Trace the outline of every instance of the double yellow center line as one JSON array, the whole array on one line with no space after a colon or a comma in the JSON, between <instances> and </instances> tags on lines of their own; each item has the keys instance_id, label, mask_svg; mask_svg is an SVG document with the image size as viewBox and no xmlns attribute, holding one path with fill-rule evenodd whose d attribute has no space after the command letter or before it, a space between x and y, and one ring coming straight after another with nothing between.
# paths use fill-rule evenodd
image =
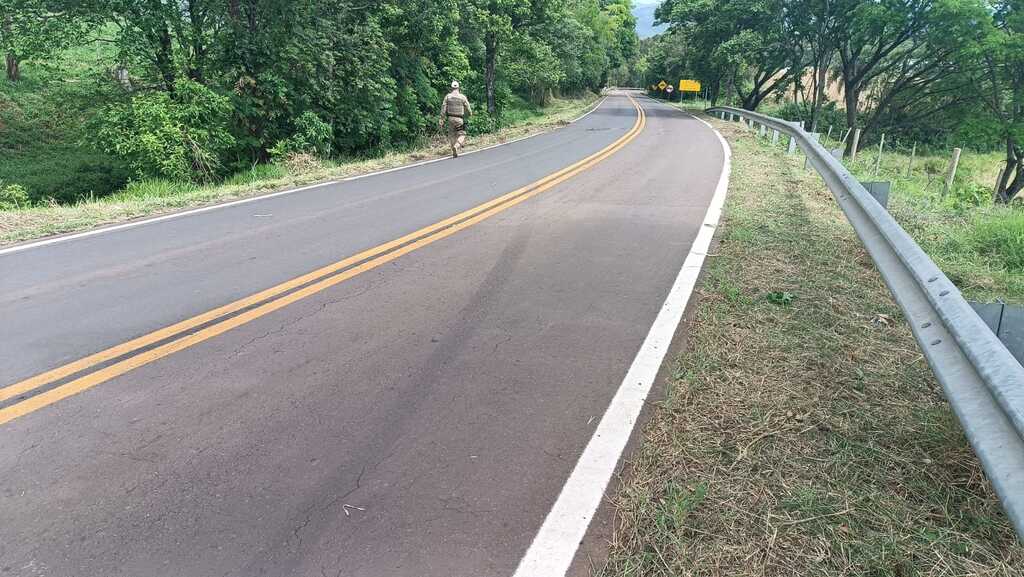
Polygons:
<instances>
[{"instance_id":1,"label":"double yellow center line","mask_svg":"<svg viewBox=\"0 0 1024 577\"><path fill-rule=\"evenodd\" d=\"M37 375L0 389L0 412L0 425L50 405L147 364L202 342L259 318L467 228L555 186L592 167L628 144L643 130L646 123L645 113L633 98L628 98L638 112L636 122L627 133L597 153L528 185L429 226L244 298ZM8 400L26 397L13 404Z\"/></svg>"}]
</instances>

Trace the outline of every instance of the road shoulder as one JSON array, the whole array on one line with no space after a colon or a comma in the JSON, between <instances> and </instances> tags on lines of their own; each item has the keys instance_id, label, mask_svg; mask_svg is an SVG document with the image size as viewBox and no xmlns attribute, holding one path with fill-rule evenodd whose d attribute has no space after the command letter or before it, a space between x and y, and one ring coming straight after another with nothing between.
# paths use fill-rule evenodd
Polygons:
<instances>
[{"instance_id":1,"label":"road shoulder","mask_svg":"<svg viewBox=\"0 0 1024 577\"><path fill-rule=\"evenodd\" d=\"M734 149L733 178L719 239L708 265L686 345L667 371L666 388L614 493L611 547L608 560L594 559L593 575L975 574L1012 575L1024 564L1024 553L888 291L821 180L781 148L772 149L733 124L715 121Z\"/></svg>"}]
</instances>

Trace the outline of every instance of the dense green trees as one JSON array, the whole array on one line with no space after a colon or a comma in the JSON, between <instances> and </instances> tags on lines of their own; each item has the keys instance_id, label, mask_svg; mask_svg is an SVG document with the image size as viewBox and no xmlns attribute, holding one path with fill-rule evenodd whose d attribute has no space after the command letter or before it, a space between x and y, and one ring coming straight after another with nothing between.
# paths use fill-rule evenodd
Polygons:
<instances>
[{"instance_id":1,"label":"dense green trees","mask_svg":"<svg viewBox=\"0 0 1024 577\"><path fill-rule=\"evenodd\" d=\"M991 6L993 10L993 26L984 28L982 36L962 58L964 68L969 72L971 83L989 115L995 120L1004 143L1006 156L1005 165L996 186L997 200L1007 203L1024 189L1024 0L997 0Z\"/></svg>"},{"instance_id":2,"label":"dense green trees","mask_svg":"<svg viewBox=\"0 0 1024 577\"><path fill-rule=\"evenodd\" d=\"M807 111L805 119L816 130L828 99L826 88L831 82L839 90L846 126L862 128L868 141L881 133L910 135L925 143L939 143L955 131L970 132L976 137L1001 139L1007 150L1006 169L997 187L997 199L1006 202L1024 187L1024 150L1021 145L1021 94L1024 83L1023 0L665 0L655 15L670 26L668 32L647 45L642 84L693 76L705 82L714 101L722 95L751 110L770 98L780 102L791 92Z\"/></svg>"},{"instance_id":3,"label":"dense green trees","mask_svg":"<svg viewBox=\"0 0 1024 577\"><path fill-rule=\"evenodd\" d=\"M17 82L20 78L20 63L27 58L44 58L80 39L89 26L92 13L81 3L56 0L0 0L0 52L4 59L6 80Z\"/></svg>"},{"instance_id":4,"label":"dense green trees","mask_svg":"<svg viewBox=\"0 0 1024 577\"><path fill-rule=\"evenodd\" d=\"M483 113L474 122L474 129L489 129L501 124L503 111L516 97L542 104L553 95L600 89L610 70L630 58L637 42L628 0L119 0L0 0L0 50L6 55L8 82L18 82L21 61L42 62L68 46L96 41L114 47L99 80L115 88L107 101L95 103L102 112L97 124L98 143L128 163L136 175L208 180L279 154L303 150L323 155L360 153L413 143L435 128L440 99L452 79L458 79Z\"/></svg>"}]
</instances>

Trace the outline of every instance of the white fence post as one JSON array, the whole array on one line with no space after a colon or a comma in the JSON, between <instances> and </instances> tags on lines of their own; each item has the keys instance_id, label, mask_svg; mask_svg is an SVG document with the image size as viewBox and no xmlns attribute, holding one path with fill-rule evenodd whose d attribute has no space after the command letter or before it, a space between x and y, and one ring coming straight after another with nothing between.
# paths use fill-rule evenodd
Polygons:
<instances>
[{"instance_id":1,"label":"white fence post","mask_svg":"<svg viewBox=\"0 0 1024 577\"><path fill-rule=\"evenodd\" d=\"M944 187L943 196L947 195L951 188L956 174L961 153L961 148L954 148L952 157L950 161Z\"/></svg>"}]
</instances>

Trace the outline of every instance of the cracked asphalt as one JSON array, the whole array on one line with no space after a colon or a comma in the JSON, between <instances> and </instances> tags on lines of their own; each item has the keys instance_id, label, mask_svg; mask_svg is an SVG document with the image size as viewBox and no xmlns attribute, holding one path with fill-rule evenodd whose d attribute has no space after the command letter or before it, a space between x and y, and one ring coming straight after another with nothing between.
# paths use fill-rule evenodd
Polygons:
<instances>
[{"instance_id":1,"label":"cracked asphalt","mask_svg":"<svg viewBox=\"0 0 1024 577\"><path fill-rule=\"evenodd\" d=\"M648 115L645 132L600 164L494 217L207 341L158 360L0 426L0 576L511 576L625 374L690 248L717 183L724 159L716 136L706 126L665 106L641 99ZM465 157L0 256L0 386L7 385L256 292L446 218L546 176L608 146L631 129L637 113L623 96L611 96L598 110L577 123L544 135Z\"/></svg>"}]
</instances>

